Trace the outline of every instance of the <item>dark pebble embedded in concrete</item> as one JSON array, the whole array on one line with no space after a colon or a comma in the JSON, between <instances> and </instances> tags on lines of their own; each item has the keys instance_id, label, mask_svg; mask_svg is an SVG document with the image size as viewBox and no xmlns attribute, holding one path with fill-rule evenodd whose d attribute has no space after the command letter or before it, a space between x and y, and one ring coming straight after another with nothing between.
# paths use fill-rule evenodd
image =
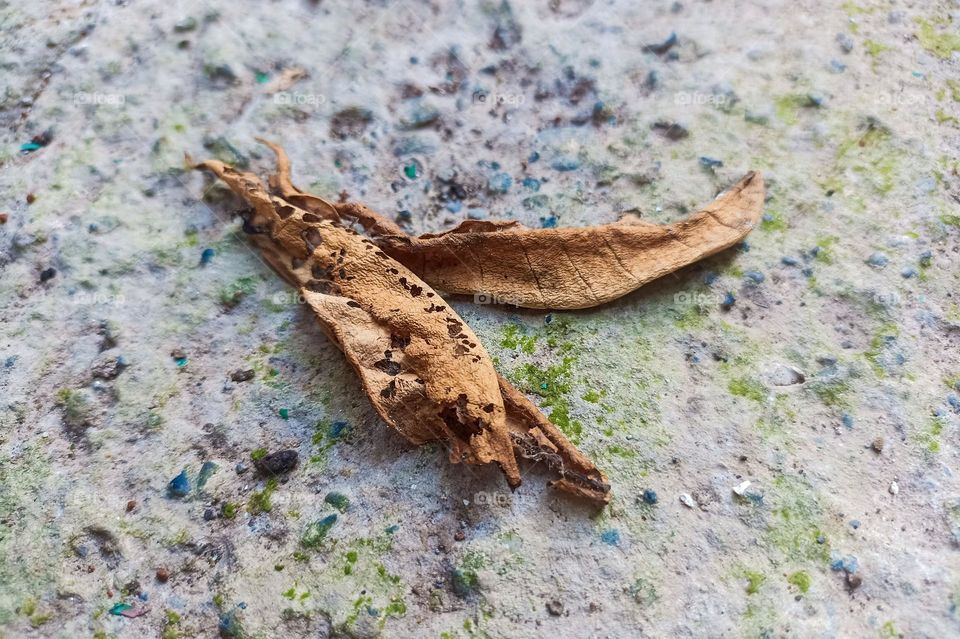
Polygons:
<instances>
[{"instance_id":1,"label":"dark pebble embedded in concrete","mask_svg":"<svg viewBox=\"0 0 960 639\"><path fill-rule=\"evenodd\" d=\"M255 371L251 369L246 370L238 370L234 371L231 375L231 380L235 382L244 382L253 379L255 375Z\"/></svg>"},{"instance_id":2,"label":"dark pebble embedded in concrete","mask_svg":"<svg viewBox=\"0 0 960 639\"><path fill-rule=\"evenodd\" d=\"M274 475L286 473L292 471L298 464L298 451L291 449L287 449L268 454L255 462L256 467L262 474L269 475Z\"/></svg>"}]
</instances>

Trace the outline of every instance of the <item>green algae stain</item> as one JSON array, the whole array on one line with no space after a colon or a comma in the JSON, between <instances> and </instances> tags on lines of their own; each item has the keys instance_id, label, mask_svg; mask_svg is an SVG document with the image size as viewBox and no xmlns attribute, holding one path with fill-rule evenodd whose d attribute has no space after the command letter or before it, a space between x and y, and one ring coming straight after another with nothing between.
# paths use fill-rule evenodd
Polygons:
<instances>
[{"instance_id":1,"label":"green algae stain","mask_svg":"<svg viewBox=\"0 0 960 639\"><path fill-rule=\"evenodd\" d=\"M940 216L940 221L944 224L949 226L960 227L960 215L949 215L945 214Z\"/></svg>"},{"instance_id":2,"label":"green algae stain","mask_svg":"<svg viewBox=\"0 0 960 639\"><path fill-rule=\"evenodd\" d=\"M955 34L955 27L951 28L947 19L937 19L929 21L919 17L914 20L918 26L916 37L923 48L940 58L947 60L951 58L954 52L960 52L960 35ZM937 29L942 26L947 27L943 33Z\"/></svg>"},{"instance_id":3,"label":"green algae stain","mask_svg":"<svg viewBox=\"0 0 960 639\"><path fill-rule=\"evenodd\" d=\"M585 401L592 403L598 403L602 396L606 393L598 393L593 390L589 390L580 397Z\"/></svg>"},{"instance_id":4,"label":"green algae stain","mask_svg":"<svg viewBox=\"0 0 960 639\"><path fill-rule=\"evenodd\" d=\"M453 569L452 576L453 587L456 594L462 597L468 597L479 592L479 580L478 571L486 565L487 561L487 557L482 553L475 551L468 551L463 557L458 565Z\"/></svg>"},{"instance_id":5,"label":"green algae stain","mask_svg":"<svg viewBox=\"0 0 960 639\"><path fill-rule=\"evenodd\" d=\"M800 119L800 111L803 107L810 106L810 101L808 96L799 94L791 94L782 96L776 98L774 104L775 113L778 119L785 124L790 125L794 125L798 123Z\"/></svg>"},{"instance_id":6,"label":"green algae stain","mask_svg":"<svg viewBox=\"0 0 960 639\"><path fill-rule=\"evenodd\" d=\"M756 571L746 570L741 574L747 581L746 591L748 595L752 595L758 593L762 585L766 580L766 576L762 573Z\"/></svg>"},{"instance_id":7,"label":"green algae stain","mask_svg":"<svg viewBox=\"0 0 960 639\"><path fill-rule=\"evenodd\" d=\"M537 338L536 335L527 335L525 326L517 324L509 324L503 329L501 342L500 343L501 347L514 351L519 350L526 354L532 354L535 350Z\"/></svg>"},{"instance_id":8,"label":"green algae stain","mask_svg":"<svg viewBox=\"0 0 960 639\"><path fill-rule=\"evenodd\" d=\"M567 354L560 363L544 367L530 363L523 365L513 376L526 392L531 392L541 397L541 406L550 409L548 418L576 444L584 428L579 421L570 418L570 403L568 397L572 386L571 369L575 358Z\"/></svg>"},{"instance_id":9,"label":"green algae stain","mask_svg":"<svg viewBox=\"0 0 960 639\"><path fill-rule=\"evenodd\" d=\"M941 448L941 436L946 424L945 418L941 416L936 416L931 421L927 429L917 434L913 437L914 442L920 446L929 453L936 454L940 452Z\"/></svg>"},{"instance_id":10,"label":"green algae stain","mask_svg":"<svg viewBox=\"0 0 960 639\"><path fill-rule=\"evenodd\" d=\"M770 209L763 217L760 226L761 230L769 232L777 231L778 232L786 231L788 227L787 223L782 213Z\"/></svg>"},{"instance_id":11,"label":"green algae stain","mask_svg":"<svg viewBox=\"0 0 960 639\"><path fill-rule=\"evenodd\" d=\"M863 45L865 50L868 55L875 58L884 52L890 50L890 47L870 39L864 39Z\"/></svg>"},{"instance_id":12,"label":"green algae stain","mask_svg":"<svg viewBox=\"0 0 960 639\"><path fill-rule=\"evenodd\" d=\"M797 587L801 593L808 593L811 583L811 579L808 573L801 571L797 571L787 577L787 582Z\"/></svg>"},{"instance_id":13,"label":"green algae stain","mask_svg":"<svg viewBox=\"0 0 960 639\"><path fill-rule=\"evenodd\" d=\"M733 395L747 398L759 402L764 402L767 397L767 389L762 383L754 379L744 377L731 380L728 384L728 391Z\"/></svg>"},{"instance_id":14,"label":"green algae stain","mask_svg":"<svg viewBox=\"0 0 960 639\"><path fill-rule=\"evenodd\" d=\"M246 297L251 295L256 292L258 284L258 279L253 276L246 276L237 279L221 288L218 293L218 300L226 309L231 309L237 306Z\"/></svg>"},{"instance_id":15,"label":"green algae stain","mask_svg":"<svg viewBox=\"0 0 960 639\"><path fill-rule=\"evenodd\" d=\"M881 326L871 339L869 347L864 353L864 356L873 371L878 378L886 378L887 372L884 363L884 354L887 348L896 340L899 335L899 327L893 323L886 323Z\"/></svg>"},{"instance_id":16,"label":"green algae stain","mask_svg":"<svg viewBox=\"0 0 960 639\"><path fill-rule=\"evenodd\" d=\"M19 607L34 627L46 623L46 612L40 612L33 595L55 588L55 569L60 556L53 546L52 514L40 508L47 503L42 497L52 494L47 483L52 477L49 466L40 446L26 447L17 457L6 456L0 457L0 521L5 522L0 528L0 598L0 626L12 622ZM26 614L21 607L25 599L33 603L33 610Z\"/></svg>"},{"instance_id":17,"label":"green algae stain","mask_svg":"<svg viewBox=\"0 0 960 639\"><path fill-rule=\"evenodd\" d=\"M328 533L336 523L338 519L337 514L330 514L320 519L310 523L306 528L301 538L301 543L304 547L314 549L320 549L323 545Z\"/></svg>"},{"instance_id":18,"label":"green algae stain","mask_svg":"<svg viewBox=\"0 0 960 639\"><path fill-rule=\"evenodd\" d=\"M256 515L272 511L271 498L278 485L277 479L269 479L262 490L253 493L248 501L247 508L248 512L252 515Z\"/></svg>"},{"instance_id":19,"label":"green algae stain","mask_svg":"<svg viewBox=\"0 0 960 639\"><path fill-rule=\"evenodd\" d=\"M853 389L849 381L843 378L836 376L831 376L826 378L813 380L808 386L809 388L824 405L833 408L846 408L850 406L849 395Z\"/></svg>"},{"instance_id":20,"label":"green algae stain","mask_svg":"<svg viewBox=\"0 0 960 639\"><path fill-rule=\"evenodd\" d=\"M771 517L765 539L772 546L782 552L787 559L794 561L814 560L826 562L829 557L829 544L818 542L823 535L820 524L823 514L816 494L812 487L801 479L784 475L780 475L772 483L771 490L766 497L773 506Z\"/></svg>"},{"instance_id":21,"label":"green algae stain","mask_svg":"<svg viewBox=\"0 0 960 639\"><path fill-rule=\"evenodd\" d=\"M709 311L703 306L699 304L692 304L681 312L676 314L674 321L674 325L679 329L687 331L702 328L705 323L705 319L709 316Z\"/></svg>"}]
</instances>

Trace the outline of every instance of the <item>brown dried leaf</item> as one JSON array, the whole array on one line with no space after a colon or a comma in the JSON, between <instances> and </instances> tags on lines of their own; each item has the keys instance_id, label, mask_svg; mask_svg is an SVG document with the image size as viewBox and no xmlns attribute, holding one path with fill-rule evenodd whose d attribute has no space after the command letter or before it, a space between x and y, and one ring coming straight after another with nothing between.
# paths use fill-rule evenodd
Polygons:
<instances>
[{"instance_id":1,"label":"brown dried leaf","mask_svg":"<svg viewBox=\"0 0 960 639\"><path fill-rule=\"evenodd\" d=\"M498 464L512 488L521 484L515 450L523 457L543 462L559 477L554 486L604 504L610 499L606 478L549 423L530 401L497 375L488 355L471 329L429 286L383 252L372 241L339 224L343 218L357 219L378 230L391 228L373 213L371 218L362 207L336 207L319 198L300 193L288 181L289 166L280 148L271 145L278 153L278 172L269 183L283 197L273 196L254 174L239 172L213 159L195 166L214 172L253 207L246 215L244 228L269 265L286 281L296 287L317 316L326 334L339 346L359 376L369 398L384 421L416 445L436 440L448 444L451 463Z\"/></svg>"},{"instance_id":2,"label":"brown dried leaf","mask_svg":"<svg viewBox=\"0 0 960 639\"><path fill-rule=\"evenodd\" d=\"M381 249L435 287L449 293L484 295L491 301L532 308L557 309L578 309L599 305L626 294L659 277L735 245L755 227L763 210L764 184L759 173L751 172L705 207L684 220L668 225L650 224L631 217L614 224L577 228L531 229L514 222L467 220L449 231L412 238L398 233L377 238Z\"/></svg>"},{"instance_id":3,"label":"brown dried leaf","mask_svg":"<svg viewBox=\"0 0 960 639\"><path fill-rule=\"evenodd\" d=\"M562 310L592 307L614 300L653 280L735 245L755 227L763 211L764 185L760 172L750 172L704 207L680 222L666 225L650 224L631 214L612 224L576 228L531 229L513 221L489 221L467 220L447 232L410 237L395 224L359 203L336 204L301 191L291 184L289 160L278 146L266 142L278 155L278 172L270 182L290 201L326 217L359 222L387 254L403 264L429 284L447 293L481 295L491 302L511 304L522 307Z\"/></svg>"}]
</instances>

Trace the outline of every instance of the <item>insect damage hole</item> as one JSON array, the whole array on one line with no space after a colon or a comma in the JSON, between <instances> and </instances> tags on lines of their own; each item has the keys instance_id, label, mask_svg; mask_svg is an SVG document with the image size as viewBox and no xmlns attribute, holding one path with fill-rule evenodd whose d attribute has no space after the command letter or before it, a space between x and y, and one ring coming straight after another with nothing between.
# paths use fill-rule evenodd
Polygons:
<instances>
[{"instance_id":1,"label":"insect damage hole","mask_svg":"<svg viewBox=\"0 0 960 639\"><path fill-rule=\"evenodd\" d=\"M308 252L313 253L315 249L322 244L322 238L320 233L315 227L302 231L301 236L307 246Z\"/></svg>"}]
</instances>

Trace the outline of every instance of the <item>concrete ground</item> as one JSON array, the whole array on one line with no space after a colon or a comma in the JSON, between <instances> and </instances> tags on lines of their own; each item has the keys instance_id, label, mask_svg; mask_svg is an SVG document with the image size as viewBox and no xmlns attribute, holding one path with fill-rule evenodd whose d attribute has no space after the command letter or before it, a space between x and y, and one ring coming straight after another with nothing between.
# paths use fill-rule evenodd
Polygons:
<instances>
[{"instance_id":1,"label":"concrete ground","mask_svg":"<svg viewBox=\"0 0 960 639\"><path fill-rule=\"evenodd\" d=\"M960 174L960 5L956 1L902 2L539 0L535 2L64 0L0 4L0 638L23 637L557 637L943 637L960 635ZM325 196L358 199L417 233L441 231L466 218L512 218L534 227L608 223L629 209L656 223L680 219L752 168L763 172L769 188L764 220L743 245L665 278L602 308L550 314L454 300L504 373L609 474L615 499L600 513L550 490L535 467L512 495L496 470L449 465L441 447L413 448L378 420L353 373L307 311L247 246L235 216L240 202L207 176L185 171L183 156L216 157L266 174L273 158L253 137L266 136L289 149L298 185ZM276 482L257 475L255 459L286 448L298 451L299 465Z\"/></svg>"}]
</instances>

